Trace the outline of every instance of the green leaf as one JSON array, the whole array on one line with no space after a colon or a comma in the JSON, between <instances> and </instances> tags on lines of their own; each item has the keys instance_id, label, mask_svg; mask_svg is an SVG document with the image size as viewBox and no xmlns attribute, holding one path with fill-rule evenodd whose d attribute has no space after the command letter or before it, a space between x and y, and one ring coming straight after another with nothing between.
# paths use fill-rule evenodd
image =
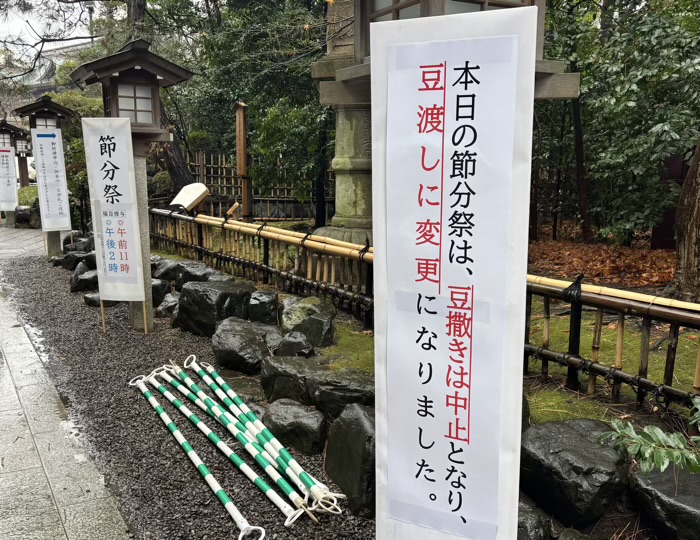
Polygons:
<instances>
[{"instance_id":1,"label":"green leaf","mask_svg":"<svg viewBox=\"0 0 700 540\"><path fill-rule=\"evenodd\" d=\"M655 449L653 455L654 464L659 471L662 472L668 467L670 461L669 456L667 452L661 449Z\"/></svg>"}]
</instances>

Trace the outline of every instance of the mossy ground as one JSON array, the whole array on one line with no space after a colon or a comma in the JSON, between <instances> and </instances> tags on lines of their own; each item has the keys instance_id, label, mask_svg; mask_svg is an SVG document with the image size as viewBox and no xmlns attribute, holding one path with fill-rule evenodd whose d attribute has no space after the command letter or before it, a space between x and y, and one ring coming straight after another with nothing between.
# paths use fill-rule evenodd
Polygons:
<instances>
[{"instance_id":1,"label":"mossy ground","mask_svg":"<svg viewBox=\"0 0 700 540\"><path fill-rule=\"evenodd\" d=\"M530 401L532 423L583 417L608 421L619 416L641 423L669 423L676 425L678 417L687 418L688 410L681 407L671 406L672 415L664 415L665 408L655 403L653 397L647 397L647 405L643 411L636 410L636 395L628 385L621 385L621 404L613 404L611 398L611 386L598 376L595 395L586 395L588 374L580 374L581 392L574 392L564 389L567 369L550 361L548 373L549 377L545 382L538 374L527 377L525 383L526 394ZM692 392L698 352L698 331L681 328L678 343L673 386L681 390ZM647 378L659 384L663 382L668 342L669 325L655 322L651 330L649 362ZM622 370L631 374L637 374L639 370L641 343L641 318L627 317L625 321ZM568 351L569 323L568 308L566 304L552 302L551 308L549 349L562 352ZM599 362L605 366L613 366L616 355L617 315L605 314L602 327ZM591 360L595 320L595 311L584 311L582 319L580 355ZM542 346L545 322L542 298L534 297L530 333L530 343ZM541 371L541 362L530 359L530 368L533 373Z\"/></svg>"},{"instance_id":2,"label":"mossy ground","mask_svg":"<svg viewBox=\"0 0 700 540\"><path fill-rule=\"evenodd\" d=\"M167 251L155 250L151 249L151 255L159 256L165 258L172 260L192 260Z\"/></svg>"},{"instance_id":3,"label":"mossy ground","mask_svg":"<svg viewBox=\"0 0 700 540\"><path fill-rule=\"evenodd\" d=\"M374 337L372 332L364 330L360 324L353 320L339 316L336 320L336 345L318 350L319 354L329 359L331 368L335 369L354 368L370 373L374 373Z\"/></svg>"}]
</instances>

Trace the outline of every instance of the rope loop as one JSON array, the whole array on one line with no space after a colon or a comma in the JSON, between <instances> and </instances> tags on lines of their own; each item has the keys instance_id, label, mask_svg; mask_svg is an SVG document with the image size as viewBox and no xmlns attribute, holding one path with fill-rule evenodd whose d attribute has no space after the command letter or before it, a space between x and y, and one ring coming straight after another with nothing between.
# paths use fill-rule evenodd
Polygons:
<instances>
[{"instance_id":1,"label":"rope loop","mask_svg":"<svg viewBox=\"0 0 700 540\"><path fill-rule=\"evenodd\" d=\"M581 284L586 275L580 274L575 280L575 281L563 291L563 296L566 301L573 304L575 303L579 303L582 291Z\"/></svg>"}]
</instances>

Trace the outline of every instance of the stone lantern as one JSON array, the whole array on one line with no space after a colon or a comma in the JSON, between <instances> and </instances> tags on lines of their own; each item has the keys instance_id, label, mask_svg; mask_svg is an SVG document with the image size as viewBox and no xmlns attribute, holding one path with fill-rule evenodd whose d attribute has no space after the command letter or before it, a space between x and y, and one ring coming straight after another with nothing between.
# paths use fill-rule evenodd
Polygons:
<instances>
[{"instance_id":1,"label":"stone lantern","mask_svg":"<svg viewBox=\"0 0 700 540\"><path fill-rule=\"evenodd\" d=\"M160 90L188 80L192 77L193 73L151 52L149 41L138 39L130 42L113 54L82 65L72 72L70 78L79 86L101 83L105 118L130 118L134 157L134 166L143 267L143 281L145 289L145 306L140 302L130 302L130 318L132 327L139 330L151 329L153 325L153 313L151 287L149 222L146 159L151 142L168 142L173 139L169 130L162 127Z\"/></svg>"},{"instance_id":2,"label":"stone lantern","mask_svg":"<svg viewBox=\"0 0 700 540\"><path fill-rule=\"evenodd\" d=\"M29 132L21 128L8 123L4 119L0 121L0 147L5 146L9 146L15 148L18 164L18 170L20 181L20 187L26 187L29 183L27 157L31 156L31 147L29 143Z\"/></svg>"}]
</instances>

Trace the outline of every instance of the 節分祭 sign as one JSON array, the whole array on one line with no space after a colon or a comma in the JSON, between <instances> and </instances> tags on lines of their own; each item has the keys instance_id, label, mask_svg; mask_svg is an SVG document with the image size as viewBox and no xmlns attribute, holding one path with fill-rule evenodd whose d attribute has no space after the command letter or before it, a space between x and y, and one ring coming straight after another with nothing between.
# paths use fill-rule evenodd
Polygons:
<instances>
[{"instance_id":1,"label":"\u7bc0\u5206\u796d sign","mask_svg":"<svg viewBox=\"0 0 700 540\"><path fill-rule=\"evenodd\" d=\"M101 300L144 301L144 294L141 250L130 122L128 118L83 118L82 123L92 212L100 296Z\"/></svg>"},{"instance_id":2,"label":"\u7bc0\u5206\u796d sign","mask_svg":"<svg viewBox=\"0 0 700 540\"><path fill-rule=\"evenodd\" d=\"M14 212L18 204L17 181L15 158L15 151L13 147L0 146L0 210Z\"/></svg>"},{"instance_id":3,"label":"\u7bc0\u5206\u796d sign","mask_svg":"<svg viewBox=\"0 0 700 540\"><path fill-rule=\"evenodd\" d=\"M70 211L61 130L53 128L33 128L31 131L39 198L42 230L46 232L71 230Z\"/></svg>"},{"instance_id":4,"label":"\u7bc0\u5206\u796d sign","mask_svg":"<svg viewBox=\"0 0 700 540\"><path fill-rule=\"evenodd\" d=\"M378 23L371 26L372 89L377 435L377 537L383 540L456 539L513 540L517 530L520 431L531 145L535 70L536 8L521 8L468 14Z\"/></svg>"}]
</instances>

